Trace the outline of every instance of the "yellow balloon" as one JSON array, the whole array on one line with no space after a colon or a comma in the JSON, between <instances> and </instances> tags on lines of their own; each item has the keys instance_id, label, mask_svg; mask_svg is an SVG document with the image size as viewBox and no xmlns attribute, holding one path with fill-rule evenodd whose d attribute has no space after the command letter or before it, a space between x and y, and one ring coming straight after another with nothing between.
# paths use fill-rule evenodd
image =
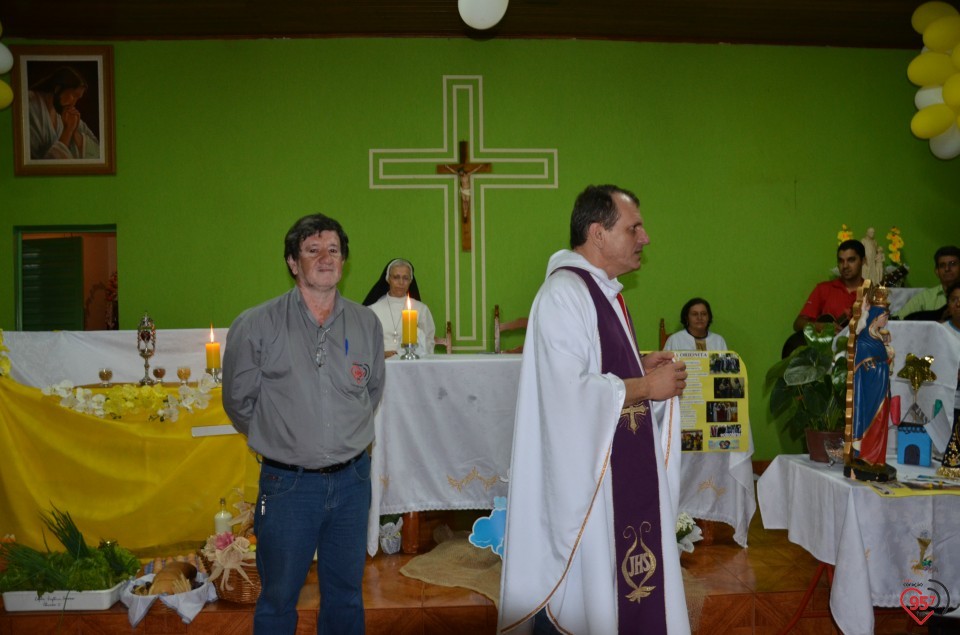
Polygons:
<instances>
[{"instance_id":1,"label":"yellow balloon","mask_svg":"<svg viewBox=\"0 0 960 635\"><path fill-rule=\"evenodd\" d=\"M946 80L942 89L942 97L944 102L956 111L960 112L960 73L956 73Z\"/></svg>"},{"instance_id":2,"label":"yellow balloon","mask_svg":"<svg viewBox=\"0 0 960 635\"><path fill-rule=\"evenodd\" d=\"M955 122L957 117L953 110L945 104L936 104L922 109L915 114L911 121L911 130L916 137L923 139L930 139L946 131Z\"/></svg>"},{"instance_id":3,"label":"yellow balloon","mask_svg":"<svg viewBox=\"0 0 960 635\"><path fill-rule=\"evenodd\" d=\"M0 80L0 110L4 109L12 103L13 99L13 92L10 86L2 80Z\"/></svg>"},{"instance_id":4,"label":"yellow balloon","mask_svg":"<svg viewBox=\"0 0 960 635\"><path fill-rule=\"evenodd\" d=\"M933 52L924 52L912 60L908 66L907 73L909 80L917 86L930 86L943 84L945 80L957 71L950 56L943 53Z\"/></svg>"},{"instance_id":5,"label":"yellow balloon","mask_svg":"<svg viewBox=\"0 0 960 635\"><path fill-rule=\"evenodd\" d=\"M936 1L932 1L919 5L912 15L911 22L914 29L917 33L923 34L929 25L940 18L952 15L957 15L958 11L951 5L945 2Z\"/></svg>"},{"instance_id":6,"label":"yellow balloon","mask_svg":"<svg viewBox=\"0 0 960 635\"><path fill-rule=\"evenodd\" d=\"M928 49L946 53L951 51L960 41L960 15L954 15L941 18L930 24L923 32L923 40L924 44Z\"/></svg>"}]
</instances>

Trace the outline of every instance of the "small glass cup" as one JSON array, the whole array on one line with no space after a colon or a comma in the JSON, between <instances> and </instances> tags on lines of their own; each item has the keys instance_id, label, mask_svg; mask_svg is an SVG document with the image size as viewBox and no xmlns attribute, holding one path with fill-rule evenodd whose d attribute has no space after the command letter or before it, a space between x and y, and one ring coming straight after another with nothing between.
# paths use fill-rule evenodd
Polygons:
<instances>
[{"instance_id":1,"label":"small glass cup","mask_svg":"<svg viewBox=\"0 0 960 635\"><path fill-rule=\"evenodd\" d=\"M108 368L100 368L98 371L98 375L100 379L100 385L103 387L107 387L111 386L110 381L112 379L113 373L112 369Z\"/></svg>"},{"instance_id":2,"label":"small glass cup","mask_svg":"<svg viewBox=\"0 0 960 635\"><path fill-rule=\"evenodd\" d=\"M156 379L156 383L161 383L164 377L166 372L164 367L154 367L152 372Z\"/></svg>"},{"instance_id":3,"label":"small glass cup","mask_svg":"<svg viewBox=\"0 0 960 635\"><path fill-rule=\"evenodd\" d=\"M828 465L831 467L838 463L843 464L844 442L842 438L824 439L824 449L828 459Z\"/></svg>"},{"instance_id":4,"label":"small glass cup","mask_svg":"<svg viewBox=\"0 0 960 635\"><path fill-rule=\"evenodd\" d=\"M182 385L186 385L191 375L191 370L189 366L181 366L177 368L177 377L179 378Z\"/></svg>"}]
</instances>

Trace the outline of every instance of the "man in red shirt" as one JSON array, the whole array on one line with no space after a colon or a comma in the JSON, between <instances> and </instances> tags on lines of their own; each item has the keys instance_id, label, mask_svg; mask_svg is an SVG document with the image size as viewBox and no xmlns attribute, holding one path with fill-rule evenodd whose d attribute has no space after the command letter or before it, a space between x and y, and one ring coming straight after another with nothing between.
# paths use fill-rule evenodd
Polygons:
<instances>
[{"instance_id":1,"label":"man in red shirt","mask_svg":"<svg viewBox=\"0 0 960 635\"><path fill-rule=\"evenodd\" d=\"M839 277L829 281L820 283L813 290L793 325L794 331L801 331L810 322L832 319L840 328L849 321L852 308L856 298L856 291L863 284L862 269L865 257L865 247L859 240L847 240L840 244L837 251L837 262Z\"/></svg>"}]
</instances>

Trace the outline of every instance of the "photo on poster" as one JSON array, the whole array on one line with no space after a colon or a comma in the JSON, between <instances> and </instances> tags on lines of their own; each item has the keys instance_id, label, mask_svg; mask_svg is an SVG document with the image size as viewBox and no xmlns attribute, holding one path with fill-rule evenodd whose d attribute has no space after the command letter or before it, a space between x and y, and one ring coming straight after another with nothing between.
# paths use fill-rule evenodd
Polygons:
<instances>
[{"instance_id":1,"label":"photo on poster","mask_svg":"<svg viewBox=\"0 0 960 635\"><path fill-rule=\"evenodd\" d=\"M708 440L708 446L709 450L720 451L736 451L740 449L740 439L736 438L732 439Z\"/></svg>"},{"instance_id":2,"label":"photo on poster","mask_svg":"<svg viewBox=\"0 0 960 635\"><path fill-rule=\"evenodd\" d=\"M703 434L702 430L681 431L681 451L703 451Z\"/></svg>"},{"instance_id":3,"label":"photo on poster","mask_svg":"<svg viewBox=\"0 0 960 635\"><path fill-rule=\"evenodd\" d=\"M740 358L736 353L725 352L721 353L711 353L709 361L709 370L711 374L740 374Z\"/></svg>"},{"instance_id":4,"label":"photo on poster","mask_svg":"<svg viewBox=\"0 0 960 635\"><path fill-rule=\"evenodd\" d=\"M708 423L734 422L738 422L738 403L734 401L708 401L706 404L706 419Z\"/></svg>"},{"instance_id":5,"label":"photo on poster","mask_svg":"<svg viewBox=\"0 0 960 635\"><path fill-rule=\"evenodd\" d=\"M739 437L742 433L740 424L728 424L726 425L714 425L710 426L710 436L715 438L724 437Z\"/></svg>"},{"instance_id":6,"label":"photo on poster","mask_svg":"<svg viewBox=\"0 0 960 635\"><path fill-rule=\"evenodd\" d=\"M739 377L714 377L714 397L720 399L739 399L745 397L745 390L743 380Z\"/></svg>"}]
</instances>

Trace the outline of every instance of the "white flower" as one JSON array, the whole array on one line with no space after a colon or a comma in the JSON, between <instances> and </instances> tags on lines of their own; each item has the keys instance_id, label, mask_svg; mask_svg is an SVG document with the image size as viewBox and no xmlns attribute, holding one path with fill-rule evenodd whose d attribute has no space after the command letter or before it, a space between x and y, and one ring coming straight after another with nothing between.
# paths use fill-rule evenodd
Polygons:
<instances>
[{"instance_id":1,"label":"white flower","mask_svg":"<svg viewBox=\"0 0 960 635\"><path fill-rule=\"evenodd\" d=\"M676 531L679 534L689 533L696 525L694 519L688 514L682 511L677 518Z\"/></svg>"},{"instance_id":2,"label":"white flower","mask_svg":"<svg viewBox=\"0 0 960 635\"><path fill-rule=\"evenodd\" d=\"M213 377L208 372L202 376L198 382L198 390L202 393L207 393L217 385L217 384Z\"/></svg>"},{"instance_id":3,"label":"white flower","mask_svg":"<svg viewBox=\"0 0 960 635\"><path fill-rule=\"evenodd\" d=\"M41 390L42 394L49 396L50 395L55 395L63 398L71 394L75 385L66 379L56 384L45 387Z\"/></svg>"}]
</instances>

